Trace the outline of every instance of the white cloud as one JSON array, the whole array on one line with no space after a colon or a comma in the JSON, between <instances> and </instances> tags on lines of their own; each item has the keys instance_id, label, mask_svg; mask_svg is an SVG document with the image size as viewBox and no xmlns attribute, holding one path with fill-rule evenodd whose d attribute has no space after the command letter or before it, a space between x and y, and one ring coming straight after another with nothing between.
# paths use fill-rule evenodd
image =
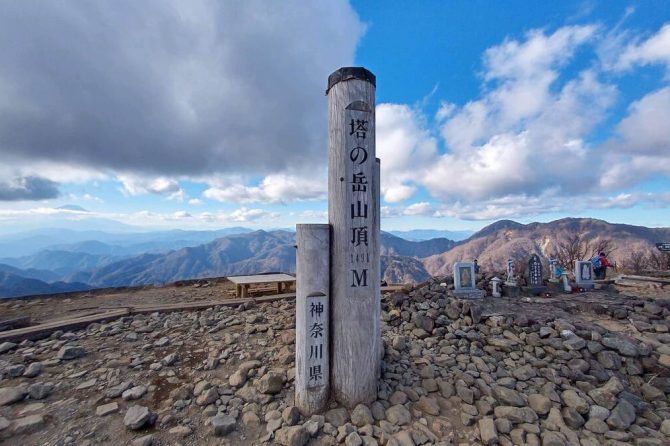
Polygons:
<instances>
[{"instance_id":1,"label":"white cloud","mask_svg":"<svg viewBox=\"0 0 670 446\"><path fill-rule=\"evenodd\" d=\"M666 64L667 76L670 77L670 23L666 23L659 31L646 40L630 43L621 51L620 47L616 47L611 48L610 52L618 51L616 60L611 68L618 70L627 70L637 65Z\"/></svg>"},{"instance_id":2,"label":"white cloud","mask_svg":"<svg viewBox=\"0 0 670 446\"><path fill-rule=\"evenodd\" d=\"M265 177L258 186L243 185L244 180L240 177L212 180L210 188L203 193L205 197L222 202L239 203L283 203L326 199L327 193L327 181L324 174L320 172L313 177L284 174L273 174Z\"/></svg>"},{"instance_id":3,"label":"white cloud","mask_svg":"<svg viewBox=\"0 0 670 446\"><path fill-rule=\"evenodd\" d=\"M188 201L189 205L196 206L200 206L204 204L205 203L201 200L197 198L193 198Z\"/></svg>"},{"instance_id":4,"label":"white cloud","mask_svg":"<svg viewBox=\"0 0 670 446\"><path fill-rule=\"evenodd\" d=\"M132 196L136 196L144 194L152 194L164 196L171 200L182 202L187 198L186 192L180 186L178 181L174 179L165 177L149 178L128 174L118 175L118 179L122 185L122 192L127 195Z\"/></svg>"},{"instance_id":5,"label":"white cloud","mask_svg":"<svg viewBox=\"0 0 670 446\"><path fill-rule=\"evenodd\" d=\"M392 203L403 201L412 197L416 191L416 187L411 183L418 183L421 172L431 160L437 156L437 141L425 128L425 119L420 111L403 104L378 104L376 111L376 131L377 139L376 143L377 155L381 161L381 190L385 201Z\"/></svg>"},{"instance_id":6,"label":"white cloud","mask_svg":"<svg viewBox=\"0 0 670 446\"><path fill-rule=\"evenodd\" d=\"M444 205L431 215L435 217L449 217L467 220L492 220L508 218L515 219L549 213L575 214L583 211L595 209L627 209L637 205L645 205L649 207L666 206L670 205L670 193L622 193L614 195L598 194L588 194L568 199L556 190L548 190L542 196L513 195L487 200L472 202L457 202Z\"/></svg>"},{"instance_id":7,"label":"white cloud","mask_svg":"<svg viewBox=\"0 0 670 446\"><path fill-rule=\"evenodd\" d=\"M412 216L425 215L431 215L434 211L433 207L430 203L426 202L420 202L409 205L405 208L402 215Z\"/></svg>"},{"instance_id":8,"label":"white cloud","mask_svg":"<svg viewBox=\"0 0 670 446\"><path fill-rule=\"evenodd\" d=\"M520 41L509 39L485 51L482 96L460 107L445 101L441 103L434 120L430 122L421 111L401 104L380 104L377 108L377 152L382 162L382 192L387 203L397 203L411 198L420 186L426 187L432 196L467 214L469 210L458 203L477 201L487 202L490 216L502 208L500 204L490 205L493 200L504 200L508 197L540 197L548 191L559 191L563 196L583 194L598 186L599 169L594 167L592 150L586 142L591 132L606 116L617 95L617 88L601 81L593 69L585 69L574 78L562 79L560 73L579 47L594 41L595 25L562 27L550 34L540 30L532 30ZM429 215L427 204L421 209L415 204L401 210L388 207L381 212L386 217L401 215ZM438 132L447 150L439 151ZM432 123L438 125L439 131L431 130Z\"/></svg>"},{"instance_id":9,"label":"white cloud","mask_svg":"<svg viewBox=\"0 0 670 446\"><path fill-rule=\"evenodd\" d=\"M670 155L670 87L666 87L646 95L639 100L634 102L629 106L628 115L618 124L617 129L618 136L622 139L618 149L623 152L638 154L657 155Z\"/></svg>"},{"instance_id":10,"label":"white cloud","mask_svg":"<svg viewBox=\"0 0 670 446\"><path fill-rule=\"evenodd\" d=\"M607 190L616 190L637 184L657 174L670 175L670 125L668 125L670 113L670 87L664 87L645 96L628 107L628 114L617 125L615 138L605 144L602 149L605 168L599 184Z\"/></svg>"},{"instance_id":11,"label":"white cloud","mask_svg":"<svg viewBox=\"0 0 670 446\"><path fill-rule=\"evenodd\" d=\"M296 217L302 222L304 220L322 222L328 222L328 210L305 210L300 212L293 212L289 215Z\"/></svg>"},{"instance_id":12,"label":"white cloud","mask_svg":"<svg viewBox=\"0 0 670 446\"><path fill-rule=\"evenodd\" d=\"M170 213L155 212L147 210L129 213L113 212L100 212L63 208L37 207L24 209L0 209L0 223L14 225L19 221L39 219L53 219L54 222L92 220L102 219L113 220L140 227L174 227L176 223L180 227L213 228L239 223L264 223L279 218L279 214L260 209L254 209L242 207L231 212L222 212L212 213L208 212L196 213L190 213L186 211L178 211Z\"/></svg>"},{"instance_id":13,"label":"white cloud","mask_svg":"<svg viewBox=\"0 0 670 446\"><path fill-rule=\"evenodd\" d=\"M231 220L237 222L247 222L261 220L275 219L280 215L273 213L260 209L249 209L244 207L236 210L230 214Z\"/></svg>"}]
</instances>

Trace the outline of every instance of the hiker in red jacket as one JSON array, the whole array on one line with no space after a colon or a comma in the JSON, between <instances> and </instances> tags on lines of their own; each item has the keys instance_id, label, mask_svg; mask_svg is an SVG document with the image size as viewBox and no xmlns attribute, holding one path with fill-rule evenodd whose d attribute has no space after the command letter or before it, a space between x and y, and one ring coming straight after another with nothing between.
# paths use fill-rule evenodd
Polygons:
<instances>
[{"instance_id":1,"label":"hiker in red jacket","mask_svg":"<svg viewBox=\"0 0 670 446\"><path fill-rule=\"evenodd\" d=\"M614 267L609 261L606 256L604 252L600 252L598 255L591 259L593 266L595 278L597 280L604 280L606 277L606 273L607 267Z\"/></svg>"}]
</instances>

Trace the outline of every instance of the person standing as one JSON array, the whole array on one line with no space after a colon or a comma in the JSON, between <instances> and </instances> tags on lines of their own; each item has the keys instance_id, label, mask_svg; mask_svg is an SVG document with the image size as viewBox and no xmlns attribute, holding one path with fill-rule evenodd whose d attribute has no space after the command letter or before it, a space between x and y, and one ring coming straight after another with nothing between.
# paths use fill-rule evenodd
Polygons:
<instances>
[{"instance_id":1,"label":"person standing","mask_svg":"<svg viewBox=\"0 0 670 446\"><path fill-rule=\"evenodd\" d=\"M604 252L600 252L597 256L594 256L591 260L593 267L595 278L597 280L604 280L606 277L606 271L608 267L614 267L609 261Z\"/></svg>"}]
</instances>

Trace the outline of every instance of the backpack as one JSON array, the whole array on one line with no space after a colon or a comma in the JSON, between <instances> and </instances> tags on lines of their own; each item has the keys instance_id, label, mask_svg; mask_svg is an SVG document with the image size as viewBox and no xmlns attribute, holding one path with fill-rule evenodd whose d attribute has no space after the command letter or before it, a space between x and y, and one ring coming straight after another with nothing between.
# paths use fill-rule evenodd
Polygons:
<instances>
[{"instance_id":1,"label":"backpack","mask_svg":"<svg viewBox=\"0 0 670 446\"><path fill-rule=\"evenodd\" d=\"M601 260L599 255L592 257L591 260L590 260L594 269L596 268L600 268L602 265Z\"/></svg>"}]
</instances>

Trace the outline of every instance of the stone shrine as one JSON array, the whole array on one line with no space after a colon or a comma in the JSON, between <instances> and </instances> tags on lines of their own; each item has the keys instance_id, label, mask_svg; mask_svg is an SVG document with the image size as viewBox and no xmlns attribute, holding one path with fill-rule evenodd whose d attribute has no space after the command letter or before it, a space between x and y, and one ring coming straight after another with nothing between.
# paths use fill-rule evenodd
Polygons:
<instances>
[{"instance_id":1,"label":"stone shrine","mask_svg":"<svg viewBox=\"0 0 670 446\"><path fill-rule=\"evenodd\" d=\"M484 291L476 288L476 283L475 264L472 262L456 262L453 267L455 289L454 293L457 297L466 298L480 298L484 297Z\"/></svg>"}]
</instances>

